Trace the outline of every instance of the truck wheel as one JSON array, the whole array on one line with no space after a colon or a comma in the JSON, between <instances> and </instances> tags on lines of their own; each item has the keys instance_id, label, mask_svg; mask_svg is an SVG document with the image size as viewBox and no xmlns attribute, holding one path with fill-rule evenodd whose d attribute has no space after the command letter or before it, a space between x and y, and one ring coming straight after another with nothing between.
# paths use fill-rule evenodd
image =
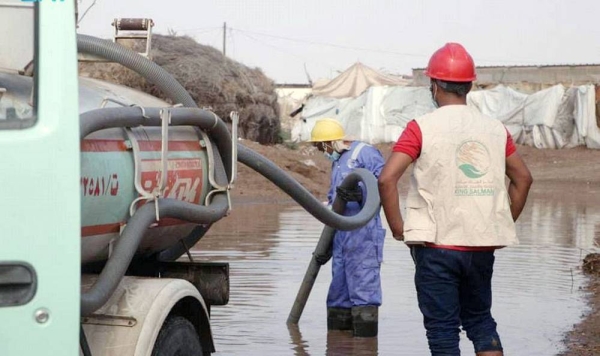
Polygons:
<instances>
[{"instance_id":1,"label":"truck wheel","mask_svg":"<svg viewBox=\"0 0 600 356\"><path fill-rule=\"evenodd\" d=\"M202 356L202 348L196 331L193 325L186 319L180 316L170 316L164 323L159 333L152 352L152 356Z\"/></svg>"}]
</instances>

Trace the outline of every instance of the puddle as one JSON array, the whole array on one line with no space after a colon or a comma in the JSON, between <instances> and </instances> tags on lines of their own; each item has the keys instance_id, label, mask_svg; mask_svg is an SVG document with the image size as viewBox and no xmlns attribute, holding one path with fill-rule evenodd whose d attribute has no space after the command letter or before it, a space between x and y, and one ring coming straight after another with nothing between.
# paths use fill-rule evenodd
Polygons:
<instances>
[{"instance_id":1,"label":"puddle","mask_svg":"<svg viewBox=\"0 0 600 356\"><path fill-rule=\"evenodd\" d=\"M212 326L218 355L429 355L421 314L418 309L413 282L414 267L406 247L388 235L385 242L382 271L383 304L380 309L379 336L375 339L354 339L346 332L327 333L325 299L331 276L330 262L322 268L297 328L287 329L286 320L322 228L319 222L296 205L236 204L231 215L214 226L209 233L193 250L193 255L212 261L230 262L231 294L229 305L212 308ZM494 292L493 314L497 322L506 354L522 355L526 349L528 355L555 355L563 349L562 339L587 309L583 290L586 280L579 267L584 256L594 249L594 240L600 240L600 206L594 202L600 201L600 195L591 199L578 199L567 196L548 198L532 195L517 227L521 242L518 246L497 251L493 284ZM471 354L473 349L465 334L461 332L461 349L464 354Z\"/></svg>"}]
</instances>

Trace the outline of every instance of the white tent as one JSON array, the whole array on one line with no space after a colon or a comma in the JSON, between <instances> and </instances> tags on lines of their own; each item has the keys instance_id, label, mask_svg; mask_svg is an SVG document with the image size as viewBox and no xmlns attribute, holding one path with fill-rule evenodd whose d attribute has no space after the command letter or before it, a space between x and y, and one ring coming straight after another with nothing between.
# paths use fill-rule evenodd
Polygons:
<instances>
[{"instance_id":1,"label":"white tent","mask_svg":"<svg viewBox=\"0 0 600 356\"><path fill-rule=\"evenodd\" d=\"M302 114L302 120L298 121L292 131L292 139L299 141L307 141L310 137L310 132L316 120L326 117L337 118L344 125L348 138L372 143L391 142L396 140L410 120L433 110L434 108L428 88L396 86L386 87L378 86L372 87L356 98L345 98L341 99L321 97L313 97L307 102Z\"/></svg>"},{"instance_id":2,"label":"white tent","mask_svg":"<svg viewBox=\"0 0 600 356\"><path fill-rule=\"evenodd\" d=\"M503 86L498 86L491 90L473 91L468 95L468 104L476 107L483 113L502 121L511 133L517 143L543 148L560 148L584 145L590 148L600 149L600 130L596 122L595 91L592 85L567 88L561 85L557 85L530 95L524 94ZM344 98L340 99L316 96L310 99L304 108L302 120L297 122L292 132L292 138L301 141L308 140L315 121L326 116L336 118L342 122L350 138L372 143L389 142L396 141L408 121L434 110L429 89L424 87L384 86L371 87L356 98Z\"/></svg>"},{"instance_id":3,"label":"white tent","mask_svg":"<svg viewBox=\"0 0 600 356\"><path fill-rule=\"evenodd\" d=\"M490 90L471 92L468 97L468 104L476 107L483 113L500 120L506 125L517 143L542 148L567 148L584 145L589 148L600 149L600 129L596 124L595 90L594 85L587 85L567 88L561 85L557 85L530 95L523 94L504 86L500 85Z\"/></svg>"},{"instance_id":4,"label":"white tent","mask_svg":"<svg viewBox=\"0 0 600 356\"><path fill-rule=\"evenodd\" d=\"M374 86L397 85L408 85L410 81L386 75L375 70L359 62L357 62L339 75L331 81L320 81L315 84L312 89L313 95L335 98L340 98L357 97L370 87Z\"/></svg>"}]
</instances>

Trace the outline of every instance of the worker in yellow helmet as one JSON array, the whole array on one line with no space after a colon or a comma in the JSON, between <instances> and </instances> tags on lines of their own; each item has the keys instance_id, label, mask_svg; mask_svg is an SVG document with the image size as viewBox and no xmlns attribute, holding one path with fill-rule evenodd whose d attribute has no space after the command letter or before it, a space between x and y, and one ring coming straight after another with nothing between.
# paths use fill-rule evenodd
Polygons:
<instances>
[{"instance_id":1,"label":"worker in yellow helmet","mask_svg":"<svg viewBox=\"0 0 600 356\"><path fill-rule=\"evenodd\" d=\"M332 248L332 279L327 298L327 318L328 330L352 330L355 337L375 337L378 332L378 308L382 302L382 296L380 278L380 270L385 232L378 212L373 219L361 228L351 231L336 231ZM360 211L363 192L361 187L352 191L339 188L340 184L351 171L357 168L363 168L369 170L378 178L384 164L384 159L378 149L363 142L346 140L345 131L340 122L334 119L321 119L316 122L311 132L311 142L332 162L331 183L327 198L330 206L338 195L347 202L343 215L350 216ZM326 259L318 262L327 263Z\"/></svg>"}]
</instances>

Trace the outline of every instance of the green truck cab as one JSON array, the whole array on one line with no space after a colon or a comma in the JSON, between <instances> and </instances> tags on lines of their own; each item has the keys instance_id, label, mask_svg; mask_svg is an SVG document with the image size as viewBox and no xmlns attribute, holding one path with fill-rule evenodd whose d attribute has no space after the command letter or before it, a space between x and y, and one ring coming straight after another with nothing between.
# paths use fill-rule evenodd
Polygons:
<instances>
[{"instance_id":1,"label":"green truck cab","mask_svg":"<svg viewBox=\"0 0 600 356\"><path fill-rule=\"evenodd\" d=\"M226 129L215 138L199 131L205 125L215 125L215 117L202 110L177 108L151 96L122 87L78 76L78 53L105 45L114 50L115 43L100 40L82 41L76 33L74 0L7 1L0 3L0 54L0 147L3 176L0 191L2 198L0 271L0 356L53 355L205 355L215 351L209 315L211 305L224 305L229 301L228 264L177 261L204 233L211 223L225 216L229 211L227 185L232 182L233 161L230 153L222 155L229 160L215 165L214 151L231 151L231 137ZM110 123L99 120L98 116L115 119ZM125 51L130 59L140 55ZM148 122L148 127L141 127L139 122Z\"/></svg>"}]
</instances>

